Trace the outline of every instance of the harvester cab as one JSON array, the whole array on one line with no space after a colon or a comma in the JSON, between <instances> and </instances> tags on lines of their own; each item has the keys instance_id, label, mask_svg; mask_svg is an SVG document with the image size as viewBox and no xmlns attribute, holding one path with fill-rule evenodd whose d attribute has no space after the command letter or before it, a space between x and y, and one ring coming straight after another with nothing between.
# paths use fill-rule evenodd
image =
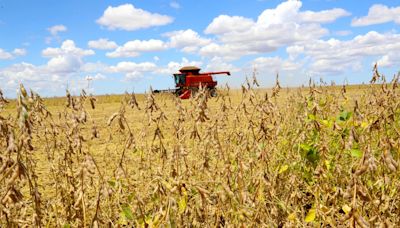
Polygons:
<instances>
[{"instance_id":1,"label":"harvester cab","mask_svg":"<svg viewBox=\"0 0 400 228\"><path fill-rule=\"evenodd\" d=\"M229 76L230 72L226 71L220 72L210 72L200 73L200 68L193 66L187 66L180 69L178 73L174 74L175 84L176 88L174 93L182 99L187 99L189 98L198 91L200 87L206 88L206 89L213 98L217 95L216 90L217 81L214 81L212 75L219 74L225 74Z\"/></svg>"}]
</instances>

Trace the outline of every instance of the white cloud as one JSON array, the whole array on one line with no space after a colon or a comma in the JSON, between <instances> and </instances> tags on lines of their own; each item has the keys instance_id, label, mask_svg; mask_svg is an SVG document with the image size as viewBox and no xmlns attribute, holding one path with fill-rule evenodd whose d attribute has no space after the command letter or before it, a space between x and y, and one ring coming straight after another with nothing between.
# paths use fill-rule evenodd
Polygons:
<instances>
[{"instance_id":1,"label":"white cloud","mask_svg":"<svg viewBox=\"0 0 400 228\"><path fill-rule=\"evenodd\" d=\"M321 24L333 22L339 18L351 15L343 9L335 9L313 12L315 11L301 11L302 1L293 1L289 0L278 5L276 8L264 10L258 17L256 21L249 18L234 16L221 15L214 19L206 29L204 33L217 35L218 40L200 49L200 53L205 56L213 57L218 56L227 59L235 59L245 55L264 53L269 53L277 50L278 48L297 44L298 43L312 42L321 38L329 34L329 31L321 26Z\"/></svg>"},{"instance_id":2,"label":"white cloud","mask_svg":"<svg viewBox=\"0 0 400 228\"><path fill-rule=\"evenodd\" d=\"M0 49L0 59L4 60L8 60L13 58L13 55L11 53L4 51L6 50Z\"/></svg>"},{"instance_id":3,"label":"white cloud","mask_svg":"<svg viewBox=\"0 0 400 228\"><path fill-rule=\"evenodd\" d=\"M222 34L230 32L243 32L247 30L255 24L255 23L252 19L246 18L239 16L235 16L221 15L217 17L213 19L213 20L208 26L205 31L206 34Z\"/></svg>"},{"instance_id":4,"label":"white cloud","mask_svg":"<svg viewBox=\"0 0 400 228\"><path fill-rule=\"evenodd\" d=\"M77 78L74 82L74 84L77 83L80 88L85 90L85 91L90 93L94 93L95 91L92 85L93 83L93 82L105 80L107 77L104 75L100 73L98 73L94 75L87 75L81 78Z\"/></svg>"},{"instance_id":5,"label":"white cloud","mask_svg":"<svg viewBox=\"0 0 400 228\"><path fill-rule=\"evenodd\" d=\"M52 36L57 36L59 32L63 32L67 31L67 27L66 27L63 25L56 25L48 28L47 29L50 33Z\"/></svg>"},{"instance_id":6,"label":"white cloud","mask_svg":"<svg viewBox=\"0 0 400 228\"><path fill-rule=\"evenodd\" d=\"M396 52L391 52L387 54L382 56L381 58L377 60L377 63L379 67L393 67L397 66L397 68L400 64L400 52L398 51L394 51Z\"/></svg>"},{"instance_id":7,"label":"white cloud","mask_svg":"<svg viewBox=\"0 0 400 228\"><path fill-rule=\"evenodd\" d=\"M302 2L298 1L289 0L280 4L274 9L266 9L258 18L258 23L263 25L267 27L271 25L275 25L284 24L290 22L294 22L299 24L306 23L316 23L320 24L327 23L331 23L342 17L350 16L350 13L343 9L337 8L314 12L316 11L305 11L301 12Z\"/></svg>"},{"instance_id":8,"label":"white cloud","mask_svg":"<svg viewBox=\"0 0 400 228\"><path fill-rule=\"evenodd\" d=\"M46 37L45 41L48 45L49 44L54 40L59 41L62 39L59 37L59 33L67 31L67 27L63 25L59 24L61 25L57 25L47 28L47 29L51 35L51 36Z\"/></svg>"},{"instance_id":9,"label":"white cloud","mask_svg":"<svg viewBox=\"0 0 400 228\"><path fill-rule=\"evenodd\" d=\"M259 57L251 61L249 64L251 67L244 68L249 78L254 72L258 81L261 86L271 86L275 84L275 77L278 73L279 77L279 80L282 86L287 86L300 85L308 81L310 75L307 72L307 70L304 65L304 61L300 60L295 60L285 59L278 56L271 56L267 57Z\"/></svg>"},{"instance_id":10,"label":"white cloud","mask_svg":"<svg viewBox=\"0 0 400 228\"><path fill-rule=\"evenodd\" d=\"M109 50L117 48L119 46L113 41L111 41L105 38L101 38L97 40L92 40L88 42L88 46L91 48L103 50Z\"/></svg>"},{"instance_id":11,"label":"white cloud","mask_svg":"<svg viewBox=\"0 0 400 228\"><path fill-rule=\"evenodd\" d=\"M65 74L75 72L79 70L83 64L82 58L85 56L93 55L95 54L93 50L86 50L76 47L75 42L71 40L67 40L62 43L61 48L47 48L42 51L42 56L50 58L47 64L47 69L49 72L56 73Z\"/></svg>"},{"instance_id":12,"label":"white cloud","mask_svg":"<svg viewBox=\"0 0 400 228\"><path fill-rule=\"evenodd\" d=\"M48 62L42 65L32 65L34 64L24 62L12 65L8 67L0 69L0 81L7 83L7 88L5 88L8 94L13 94L19 83L24 83L28 87L45 95L51 95L58 94L66 88L67 84L71 83L71 90L77 90L84 88L84 84L80 83L82 78L81 74L85 72L96 72L93 66L91 67L84 63L83 58L86 56L95 54L92 50L86 50L76 47L74 41L70 40L65 40L59 48L47 48L42 51L43 57L49 58ZM20 55L24 54L24 51L16 49L13 53Z\"/></svg>"},{"instance_id":13,"label":"white cloud","mask_svg":"<svg viewBox=\"0 0 400 228\"><path fill-rule=\"evenodd\" d=\"M170 7L171 7L175 9L180 9L181 7L179 3L175 1L172 1L169 3Z\"/></svg>"},{"instance_id":14,"label":"white cloud","mask_svg":"<svg viewBox=\"0 0 400 228\"><path fill-rule=\"evenodd\" d=\"M94 62L84 63L81 67L81 71L91 73L97 73L101 72L102 73L110 73L110 70L108 65L104 63L97 61L99 62Z\"/></svg>"},{"instance_id":15,"label":"white cloud","mask_svg":"<svg viewBox=\"0 0 400 228\"><path fill-rule=\"evenodd\" d=\"M338 36L347 36L352 34L352 31L350 30L339 30L338 32L337 30L334 34Z\"/></svg>"},{"instance_id":16,"label":"white cloud","mask_svg":"<svg viewBox=\"0 0 400 228\"><path fill-rule=\"evenodd\" d=\"M164 75L170 75L179 71L179 69L183 67L184 66L196 66L201 68L201 67L203 64L203 62L199 61L190 61L186 58L182 58L181 62L171 61L164 67L160 67L155 70L155 74L156 73Z\"/></svg>"},{"instance_id":17,"label":"white cloud","mask_svg":"<svg viewBox=\"0 0 400 228\"><path fill-rule=\"evenodd\" d=\"M25 56L27 52L26 49L17 48L13 50L13 54L16 56Z\"/></svg>"},{"instance_id":18,"label":"white cloud","mask_svg":"<svg viewBox=\"0 0 400 228\"><path fill-rule=\"evenodd\" d=\"M305 55L309 64L309 69L312 74L317 74L321 75L328 74L340 74L351 70L356 71L360 70L366 57L378 58L383 67L388 67L400 62L400 55L396 54L400 52L400 34L394 34L390 33L384 34L372 31L364 35L357 36L351 40L343 41L335 39L323 40L319 40L312 43L306 43L293 47L287 49L288 54L294 58L301 54Z\"/></svg>"},{"instance_id":19,"label":"white cloud","mask_svg":"<svg viewBox=\"0 0 400 228\"><path fill-rule=\"evenodd\" d=\"M120 72L118 73L124 72L124 73L137 71L142 72L148 72L157 69L157 67L154 63L150 62L145 62L139 63L124 61L125 62L120 62L115 66L111 66L110 69L114 72Z\"/></svg>"},{"instance_id":20,"label":"white cloud","mask_svg":"<svg viewBox=\"0 0 400 228\"><path fill-rule=\"evenodd\" d=\"M22 63L14 64L5 68L0 69L0 80L8 85L4 88L3 88L8 96L13 96L20 83L24 83L27 87L44 94L55 93L59 92L62 87L61 77L55 74L47 72L46 66L36 66L32 64L23 62Z\"/></svg>"},{"instance_id":21,"label":"white cloud","mask_svg":"<svg viewBox=\"0 0 400 228\"><path fill-rule=\"evenodd\" d=\"M302 63L293 62L289 60L283 60L282 58L278 57L259 57L252 61L253 67L259 71L267 72L276 74L285 71L297 71L302 67Z\"/></svg>"},{"instance_id":22,"label":"white cloud","mask_svg":"<svg viewBox=\"0 0 400 228\"><path fill-rule=\"evenodd\" d=\"M120 62L116 65L110 67L110 71L116 73L121 73L125 74L125 79L127 80L131 80L141 78L146 73L150 73L154 72L158 69L157 65L151 62L143 62L139 63L124 61L125 62Z\"/></svg>"},{"instance_id":23,"label":"white cloud","mask_svg":"<svg viewBox=\"0 0 400 228\"><path fill-rule=\"evenodd\" d=\"M59 48L47 48L42 51L43 57L49 58L48 63L41 65L35 65L28 63L23 63L15 64L6 68L0 69L0 80L8 86L4 89L6 93L12 96L20 83L24 83L28 87L44 95L52 95L56 94L60 95L60 91L64 91L68 87L71 92L78 93L80 89L88 89L88 83L87 79L96 80L104 80L110 74L123 74L126 80L131 80L141 78L147 75L153 75L160 72L161 67L152 62L142 62L138 63L126 61L117 63L116 65L110 66L104 63L100 62L84 63L84 57L95 53L91 50L82 49L76 46L74 41L70 40L65 40Z\"/></svg>"},{"instance_id":24,"label":"white cloud","mask_svg":"<svg viewBox=\"0 0 400 228\"><path fill-rule=\"evenodd\" d=\"M41 68L29 63L22 62L22 63L12 65L6 68L1 70L0 75L2 77L6 79L14 79L20 81L24 80L33 81L37 81L41 79L40 75L36 74L42 71L42 69Z\"/></svg>"},{"instance_id":25,"label":"white cloud","mask_svg":"<svg viewBox=\"0 0 400 228\"><path fill-rule=\"evenodd\" d=\"M27 52L26 50L21 48L17 48L12 51L12 53L6 51L0 48L0 60L10 60L16 58L18 56L25 56Z\"/></svg>"},{"instance_id":26,"label":"white cloud","mask_svg":"<svg viewBox=\"0 0 400 228\"><path fill-rule=\"evenodd\" d=\"M367 16L362 17L358 18L354 18L351 25L354 26L366 26L385 23L393 21L394 22L398 24L400 24L400 7L392 7L390 8L384 5L379 4L375 4L370 8Z\"/></svg>"},{"instance_id":27,"label":"white cloud","mask_svg":"<svg viewBox=\"0 0 400 228\"><path fill-rule=\"evenodd\" d=\"M96 53L92 50L86 50L76 47L75 42L72 40L65 40L62 44L60 48L47 48L42 51L42 55L45 57L58 57L58 56L67 54L76 56L81 57L90 55L94 55Z\"/></svg>"},{"instance_id":28,"label":"white cloud","mask_svg":"<svg viewBox=\"0 0 400 228\"><path fill-rule=\"evenodd\" d=\"M352 14L343 9L337 8L334 9L321 11L317 12L311 11L306 11L299 14L299 17L302 22L315 23L331 23L342 17L346 17L351 15Z\"/></svg>"},{"instance_id":29,"label":"white cloud","mask_svg":"<svg viewBox=\"0 0 400 228\"><path fill-rule=\"evenodd\" d=\"M231 61L239 58L242 56L251 54L253 53L248 50L250 48L244 45L226 44L221 45L216 43L212 43L210 44L205 46L200 49L200 55L210 57L221 57L228 61ZM272 50L266 50L268 51L272 51L275 49L270 49Z\"/></svg>"},{"instance_id":30,"label":"white cloud","mask_svg":"<svg viewBox=\"0 0 400 228\"><path fill-rule=\"evenodd\" d=\"M290 1L290 0L280 4L274 9L268 9L264 10L258 18L257 23L262 26L266 28L272 25L279 25L284 24L289 22L293 22L297 21L298 17L299 11L302 5L302 1Z\"/></svg>"},{"instance_id":31,"label":"white cloud","mask_svg":"<svg viewBox=\"0 0 400 228\"><path fill-rule=\"evenodd\" d=\"M293 59L292 60L297 58L300 54L304 53L304 46L296 45L292 45L294 46L290 46L286 48L286 51L289 56L289 59Z\"/></svg>"},{"instance_id":32,"label":"white cloud","mask_svg":"<svg viewBox=\"0 0 400 228\"><path fill-rule=\"evenodd\" d=\"M136 8L131 4L126 4L115 7L109 6L104 12L104 13L96 22L101 25L106 27L111 30L119 29L124 30L132 31L146 28L156 26L160 26L168 24L172 22L173 18L169 16L149 12L142 9Z\"/></svg>"},{"instance_id":33,"label":"white cloud","mask_svg":"<svg viewBox=\"0 0 400 228\"><path fill-rule=\"evenodd\" d=\"M54 57L49 60L47 64L47 67L50 72L63 74L66 73L74 72L78 71L83 63L80 58L78 58L72 55L65 55L61 56Z\"/></svg>"},{"instance_id":34,"label":"white cloud","mask_svg":"<svg viewBox=\"0 0 400 228\"><path fill-rule=\"evenodd\" d=\"M105 75L98 73L94 75L89 75L85 76L85 78L84 79L88 81L94 81L103 80L107 78Z\"/></svg>"},{"instance_id":35,"label":"white cloud","mask_svg":"<svg viewBox=\"0 0 400 228\"><path fill-rule=\"evenodd\" d=\"M169 41L168 46L171 47L180 49L185 52L189 52L188 53L197 51L200 47L204 46L210 43L212 41L209 39L203 38L196 32L190 29L186 29L188 30L182 30L165 33L164 36L169 37Z\"/></svg>"},{"instance_id":36,"label":"white cloud","mask_svg":"<svg viewBox=\"0 0 400 228\"><path fill-rule=\"evenodd\" d=\"M241 69L237 67L230 63L225 62L223 58L218 57L214 57L209 61L204 70L207 71L230 71L231 73L235 72L239 72Z\"/></svg>"},{"instance_id":37,"label":"white cloud","mask_svg":"<svg viewBox=\"0 0 400 228\"><path fill-rule=\"evenodd\" d=\"M161 51L167 49L167 46L163 41L159 40L152 39L150 40L136 40L130 41L119 47L114 51L113 52L109 52L105 55L112 58L123 57L134 57L139 56L141 52L148 52Z\"/></svg>"}]
</instances>

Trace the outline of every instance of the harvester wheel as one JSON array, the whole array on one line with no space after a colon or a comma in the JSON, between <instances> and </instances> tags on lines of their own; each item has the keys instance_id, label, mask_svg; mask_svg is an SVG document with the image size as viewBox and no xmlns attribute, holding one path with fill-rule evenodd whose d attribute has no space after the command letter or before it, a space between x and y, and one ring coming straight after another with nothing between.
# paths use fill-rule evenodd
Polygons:
<instances>
[{"instance_id":1,"label":"harvester wheel","mask_svg":"<svg viewBox=\"0 0 400 228\"><path fill-rule=\"evenodd\" d=\"M213 89L210 89L209 93L211 97L216 97L217 96L217 92L215 88L211 88Z\"/></svg>"},{"instance_id":2,"label":"harvester wheel","mask_svg":"<svg viewBox=\"0 0 400 228\"><path fill-rule=\"evenodd\" d=\"M199 92L199 88L192 87L191 89L190 87L191 92L191 96L194 97L195 97L198 92Z\"/></svg>"}]
</instances>

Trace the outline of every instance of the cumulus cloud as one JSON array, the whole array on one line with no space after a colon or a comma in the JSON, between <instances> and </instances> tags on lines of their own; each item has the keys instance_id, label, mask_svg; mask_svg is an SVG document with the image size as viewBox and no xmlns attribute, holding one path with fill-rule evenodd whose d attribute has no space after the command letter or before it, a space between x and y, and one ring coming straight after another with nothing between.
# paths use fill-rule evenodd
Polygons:
<instances>
[{"instance_id":1,"label":"cumulus cloud","mask_svg":"<svg viewBox=\"0 0 400 228\"><path fill-rule=\"evenodd\" d=\"M8 83L6 89L10 95L19 83L25 83L31 88L37 91L43 92L44 95L53 94L57 94L61 90L65 89L66 83L70 81L78 81L83 70L82 69L84 65L83 57L95 54L92 50L85 50L77 47L73 40L65 40L59 48L47 48L42 51L42 56L50 59L44 65L35 65L25 62L19 63L0 69L0 81ZM26 51L16 49L12 52L16 55L23 55Z\"/></svg>"},{"instance_id":2,"label":"cumulus cloud","mask_svg":"<svg viewBox=\"0 0 400 228\"><path fill-rule=\"evenodd\" d=\"M251 75L254 74L257 78L261 86L272 86L275 82L276 78L274 77L279 74L279 80L282 86L290 85L290 86L303 84L308 80L310 75L308 73L303 60L295 60L287 59L277 56L269 56L265 57L259 57L252 60L248 65L252 66L247 68L247 75Z\"/></svg>"},{"instance_id":3,"label":"cumulus cloud","mask_svg":"<svg viewBox=\"0 0 400 228\"><path fill-rule=\"evenodd\" d=\"M351 15L352 14L343 9L337 8L334 9L319 11L320 12L308 11L307 11L299 13L299 17L300 21L310 23L331 23L342 17L346 17Z\"/></svg>"},{"instance_id":4,"label":"cumulus cloud","mask_svg":"<svg viewBox=\"0 0 400 228\"><path fill-rule=\"evenodd\" d=\"M86 50L76 47L75 42L72 40L65 40L62 44L60 48L47 48L42 51L42 55L45 57L55 57L63 55L71 55L75 56L80 57L91 55L93 55L96 53L92 50Z\"/></svg>"},{"instance_id":5,"label":"cumulus cloud","mask_svg":"<svg viewBox=\"0 0 400 228\"><path fill-rule=\"evenodd\" d=\"M203 38L196 32L190 29L186 29L188 30L182 30L165 33L164 36L169 37L169 39L168 46L171 47L180 49L185 52L189 52L188 53L197 51L199 48L208 44L212 42L211 41L210 39Z\"/></svg>"},{"instance_id":6,"label":"cumulus cloud","mask_svg":"<svg viewBox=\"0 0 400 228\"><path fill-rule=\"evenodd\" d=\"M308 58L309 64L309 69L311 73L320 75L329 74L340 74L350 70L356 71L360 70L366 57L372 57L378 59L382 65L380 66L392 66L396 63L400 62L400 55L396 54L400 52L400 34L395 34L389 33L383 34L373 31L371 31L363 35L359 35L350 40L346 40L344 41L335 39L323 40L319 40L312 43L305 43L300 45L289 47L287 49L288 54L294 58L302 54Z\"/></svg>"},{"instance_id":7,"label":"cumulus cloud","mask_svg":"<svg viewBox=\"0 0 400 228\"><path fill-rule=\"evenodd\" d=\"M107 56L112 58L123 57L135 57L140 55L140 53L145 52L150 52L161 51L167 49L167 46L163 41L159 40L152 39L148 40L137 40L129 41L122 46L118 47L115 51L106 53Z\"/></svg>"},{"instance_id":8,"label":"cumulus cloud","mask_svg":"<svg viewBox=\"0 0 400 228\"><path fill-rule=\"evenodd\" d=\"M302 67L302 63L294 62L289 60L285 60L280 57L259 57L255 59L254 59L252 63L254 68L261 71L272 73L277 73L285 71L297 71Z\"/></svg>"},{"instance_id":9,"label":"cumulus cloud","mask_svg":"<svg viewBox=\"0 0 400 228\"><path fill-rule=\"evenodd\" d=\"M63 25L57 25L53 26L46 29L50 32L50 34L54 36L58 35L59 32L63 32L67 31L67 27Z\"/></svg>"},{"instance_id":10,"label":"cumulus cloud","mask_svg":"<svg viewBox=\"0 0 400 228\"><path fill-rule=\"evenodd\" d=\"M377 60L377 64L381 67L390 67L399 66L400 64L400 56L399 52L391 52L388 54L383 55L380 59Z\"/></svg>"},{"instance_id":11,"label":"cumulus cloud","mask_svg":"<svg viewBox=\"0 0 400 228\"><path fill-rule=\"evenodd\" d=\"M206 35L207 34L222 34L230 32L244 32L255 24L255 22L251 19L239 16L237 16L221 15L217 17L213 19L213 20L208 26L205 30Z\"/></svg>"},{"instance_id":12,"label":"cumulus cloud","mask_svg":"<svg viewBox=\"0 0 400 228\"><path fill-rule=\"evenodd\" d=\"M51 35L51 36L46 37L45 42L48 44L52 42L53 40L60 41L61 39L59 35L60 32L64 32L67 31L67 27L61 24L59 25L55 25L51 27L47 28L47 29Z\"/></svg>"},{"instance_id":13,"label":"cumulus cloud","mask_svg":"<svg viewBox=\"0 0 400 228\"><path fill-rule=\"evenodd\" d=\"M231 73L238 72L241 70L240 68L230 63L225 62L223 58L218 57L214 57L208 62L204 70L205 71L230 71Z\"/></svg>"},{"instance_id":14,"label":"cumulus cloud","mask_svg":"<svg viewBox=\"0 0 400 228\"><path fill-rule=\"evenodd\" d=\"M350 30L339 30L338 32L337 30L334 34L338 36L347 36L352 34L352 31Z\"/></svg>"},{"instance_id":15,"label":"cumulus cloud","mask_svg":"<svg viewBox=\"0 0 400 228\"><path fill-rule=\"evenodd\" d=\"M200 53L203 55L212 57L217 56L223 57L230 56L229 58L237 58L244 55L273 52L277 50L278 48L303 42L311 42L327 35L329 31L320 25L324 23L330 23L342 17L349 16L350 13L342 9L335 8L335 9L313 12L315 11L301 11L302 1L287 1L278 5L276 8L264 10L258 17L256 21L252 19L238 16L233 16L221 15L215 18L205 30L205 34L213 34L217 36L218 40L201 48Z\"/></svg>"},{"instance_id":16,"label":"cumulus cloud","mask_svg":"<svg viewBox=\"0 0 400 228\"><path fill-rule=\"evenodd\" d=\"M131 31L147 28L155 26L160 26L168 24L172 22L173 18L169 16L156 13L152 13L138 8L131 4L124 4L119 6L114 7L110 6L105 10L103 14L96 22L101 25L111 30L117 29Z\"/></svg>"},{"instance_id":17,"label":"cumulus cloud","mask_svg":"<svg viewBox=\"0 0 400 228\"><path fill-rule=\"evenodd\" d=\"M83 64L82 58L85 56L93 55L95 54L93 50L86 50L76 47L75 42L71 40L67 40L62 43L61 48L47 48L42 51L42 56L50 58L47 64L47 70L53 73L67 74L68 73L75 72L79 70Z\"/></svg>"},{"instance_id":18,"label":"cumulus cloud","mask_svg":"<svg viewBox=\"0 0 400 228\"><path fill-rule=\"evenodd\" d=\"M27 52L25 49L19 48L14 49L12 52L8 52L0 48L0 60L10 60L15 58L19 56L25 56Z\"/></svg>"},{"instance_id":19,"label":"cumulus cloud","mask_svg":"<svg viewBox=\"0 0 400 228\"><path fill-rule=\"evenodd\" d=\"M156 69L157 69L157 67L154 63L150 62L144 62L138 63L134 62L124 61L125 62L120 62L116 65L115 66L111 66L110 69L114 72L131 72L135 71L146 72L152 71Z\"/></svg>"},{"instance_id":20,"label":"cumulus cloud","mask_svg":"<svg viewBox=\"0 0 400 228\"><path fill-rule=\"evenodd\" d=\"M43 92L43 94L56 93L60 91L62 84L62 79L59 75L53 74L47 71L46 66L37 66L30 63L23 62L21 63L17 63L2 69L0 69L0 81L5 82L6 86L2 88L8 96L13 96L17 87L21 83L28 85L28 87L38 92Z\"/></svg>"},{"instance_id":21,"label":"cumulus cloud","mask_svg":"<svg viewBox=\"0 0 400 228\"><path fill-rule=\"evenodd\" d=\"M228 61L231 61L239 58L245 55L254 54L258 52L256 43L252 44L247 44L252 46L255 47L255 51L252 52L250 47L245 44L241 45L231 44L223 44L211 43L201 48L199 53L203 56L210 57L219 57L223 58ZM268 50L264 49L265 52L271 52L276 50L272 48Z\"/></svg>"},{"instance_id":22,"label":"cumulus cloud","mask_svg":"<svg viewBox=\"0 0 400 228\"><path fill-rule=\"evenodd\" d=\"M104 74L111 73L110 68L109 70L109 65L106 64L99 61L95 62L91 62L85 63L82 65L80 70L83 72L92 73L100 73Z\"/></svg>"},{"instance_id":23,"label":"cumulus cloud","mask_svg":"<svg viewBox=\"0 0 400 228\"><path fill-rule=\"evenodd\" d=\"M43 72L43 68L41 68L29 63L21 62L23 63L14 64L2 70L0 74L3 78L10 79L18 80L37 81L41 79L40 75L36 74L39 72Z\"/></svg>"},{"instance_id":24,"label":"cumulus cloud","mask_svg":"<svg viewBox=\"0 0 400 228\"><path fill-rule=\"evenodd\" d=\"M13 55L11 53L4 51L6 50L0 49L0 59L4 60L8 60L13 58Z\"/></svg>"},{"instance_id":25,"label":"cumulus cloud","mask_svg":"<svg viewBox=\"0 0 400 228\"><path fill-rule=\"evenodd\" d=\"M374 4L369 10L368 15L363 17L355 18L352 21L352 26L366 26L385 23L393 21L397 24L400 24L400 7L392 7L390 8L387 6L379 4Z\"/></svg>"},{"instance_id":26,"label":"cumulus cloud","mask_svg":"<svg viewBox=\"0 0 400 228\"><path fill-rule=\"evenodd\" d=\"M68 55L62 55L51 58L48 62L47 65L48 70L53 73L57 73L64 74L78 71L83 63L82 63L81 59L75 56L66 54Z\"/></svg>"},{"instance_id":27,"label":"cumulus cloud","mask_svg":"<svg viewBox=\"0 0 400 228\"><path fill-rule=\"evenodd\" d=\"M106 79L106 76L102 74L99 73L94 75L89 75L85 76L85 78L84 79L88 81L95 81L102 80Z\"/></svg>"},{"instance_id":28,"label":"cumulus cloud","mask_svg":"<svg viewBox=\"0 0 400 228\"><path fill-rule=\"evenodd\" d=\"M121 73L125 74L125 79L127 80L131 80L141 78L146 73L150 73L154 72L158 69L157 65L151 62L144 62L138 63L134 62L124 61L125 62L120 62L116 65L110 67L111 72L117 73Z\"/></svg>"},{"instance_id":29,"label":"cumulus cloud","mask_svg":"<svg viewBox=\"0 0 400 228\"><path fill-rule=\"evenodd\" d=\"M160 67L155 71L155 73L165 75L170 75L173 73L178 72L178 70L184 66L194 66L201 67L203 64L203 62L199 61L191 61L186 58L182 58L181 62L171 61L166 65L168 66Z\"/></svg>"},{"instance_id":30,"label":"cumulus cloud","mask_svg":"<svg viewBox=\"0 0 400 228\"><path fill-rule=\"evenodd\" d=\"M88 42L88 45L90 48L104 50L109 50L117 48L119 46L113 41L111 41L105 38L101 38L97 40L92 40Z\"/></svg>"}]
</instances>

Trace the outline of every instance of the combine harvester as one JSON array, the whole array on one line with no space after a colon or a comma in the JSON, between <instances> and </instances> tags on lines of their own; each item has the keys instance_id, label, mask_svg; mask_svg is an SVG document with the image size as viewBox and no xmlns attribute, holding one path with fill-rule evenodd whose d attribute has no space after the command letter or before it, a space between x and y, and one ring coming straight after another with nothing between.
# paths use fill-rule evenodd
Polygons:
<instances>
[{"instance_id":1,"label":"combine harvester","mask_svg":"<svg viewBox=\"0 0 400 228\"><path fill-rule=\"evenodd\" d=\"M206 88L210 95L213 97L217 96L216 87L218 81L214 81L212 75L221 74L225 74L229 76L230 72L226 71L222 72L210 72L200 73L200 68L193 66L186 66L179 70L180 73L173 74L175 81L175 89L169 90L155 90L154 93L161 93L170 92L174 93L182 99L187 99L189 98L198 91L200 87Z\"/></svg>"}]
</instances>

